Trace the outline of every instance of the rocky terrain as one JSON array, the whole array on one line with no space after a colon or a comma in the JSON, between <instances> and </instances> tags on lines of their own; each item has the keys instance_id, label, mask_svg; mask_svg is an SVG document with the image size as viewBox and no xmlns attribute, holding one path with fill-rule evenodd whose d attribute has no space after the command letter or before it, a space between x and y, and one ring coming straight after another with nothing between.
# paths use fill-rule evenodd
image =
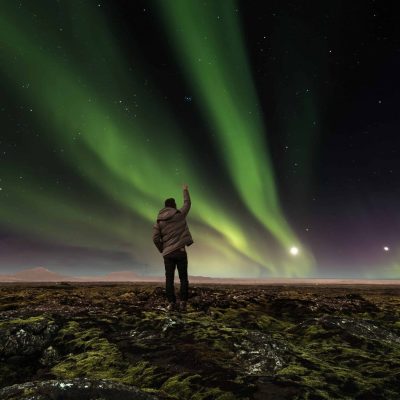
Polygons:
<instances>
[{"instance_id":1,"label":"rocky terrain","mask_svg":"<svg viewBox=\"0 0 400 400\"><path fill-rule=\"evenodd\" d=\"M4 284L0 286L0 399L9 400L79 399L83 400L134 399L189 399L193 400L270 399L400 399L400 289L396 287L342 286L273 286L191 285L187 312L166 311L165 288L161 283L135 284L65 284Z\"/></svg>"}]
</instances>

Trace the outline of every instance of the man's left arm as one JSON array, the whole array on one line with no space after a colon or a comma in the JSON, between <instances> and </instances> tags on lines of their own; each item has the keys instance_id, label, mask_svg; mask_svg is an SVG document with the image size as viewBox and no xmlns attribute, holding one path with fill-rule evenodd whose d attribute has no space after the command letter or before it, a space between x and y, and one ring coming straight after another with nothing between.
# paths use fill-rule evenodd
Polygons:
<instances>
[{"instance_id":1,"label":"man's left arm","mask_svg":"<svg viewBox=\"0 0 400 400\"><path fill-rule=\"evenodd\" d=\"M163 250L163 244L161 235L161 231L159 226L157 222L153 227L153 242L161 254Z\"/></svg>"}]
</instances>

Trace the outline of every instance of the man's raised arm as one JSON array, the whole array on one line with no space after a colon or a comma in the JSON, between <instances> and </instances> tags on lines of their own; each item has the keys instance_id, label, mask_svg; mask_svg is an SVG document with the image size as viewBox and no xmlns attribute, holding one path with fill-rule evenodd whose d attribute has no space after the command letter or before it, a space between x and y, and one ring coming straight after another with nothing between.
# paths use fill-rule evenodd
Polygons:
<instances>
[{"instance_id":1,"label":"man's raised arm","mask_svg":"<svg viewBox=\"0 0 400 400\"><path fill-rule=\"evenodd\" d=\"M184 202L183 206L180 210L180 211L185 217L188 213L190 209L191 205L191 201L188 189L188 185L184 183L183 188L183 196Z\"/></svg>"}]
</instances>

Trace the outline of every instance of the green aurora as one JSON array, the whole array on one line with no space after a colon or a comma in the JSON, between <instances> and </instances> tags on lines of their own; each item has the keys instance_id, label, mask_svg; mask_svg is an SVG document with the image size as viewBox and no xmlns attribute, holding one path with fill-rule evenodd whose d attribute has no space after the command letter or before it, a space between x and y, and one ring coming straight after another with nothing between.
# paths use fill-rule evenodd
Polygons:
<instances>
[{"instance_id":1,"label":"green aurora","mask_svg":"<svg viewBox=\"0 0 400 400\"><path fill-rule=\"evenodd\" d=\"M0 23L2 80L22 103L32 104L32 118L45 141L58 150L56 155L93 190L91 199L82 198L78 189L49 184L46 173L35 169L35 165L5 165L2 169L2 191L0 197L0 219L2 224L17 232L23 232L45 241L85 247L94 250L110 250L130 254L134 262L148 265L150 274L158 273L162 268L162 259L151 241L152 226L165 198L173 196L180 205L182 183L188 183L192 200L192 207L188 221L195 243L190 249L190 274L195 275L245 277L270 276L281 277L310 276L316 266L312 254L302 245L287 221L280 206L268 145L239 25L235 2L212 2L205 8L198 2L179 1L158 3L159 13L176 51L178 65L184 72L197 98L199 113L213 125L215 134L212 139L231 179L232 189L237 192L242 202L240 212L211 190L209 171L200 168L202 161L164 97L147 79L145 61L138 53L134 69L126 58L117 37L101 8L82 2L71 1L60 5L44 6L39 18L9 2L3 2ZM288 252L291 246L300 247L300 254L294 257ZM68 28L59 30L60 18L69 23ZM23 177L19 181L14 178L19 174Z\"/></svg>"}]
</instances>

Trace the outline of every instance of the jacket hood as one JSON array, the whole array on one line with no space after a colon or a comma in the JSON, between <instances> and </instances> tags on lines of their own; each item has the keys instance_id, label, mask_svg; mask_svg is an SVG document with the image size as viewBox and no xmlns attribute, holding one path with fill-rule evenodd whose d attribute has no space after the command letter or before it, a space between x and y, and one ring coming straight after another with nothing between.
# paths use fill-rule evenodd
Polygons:
<instances>
[{"instance_id":1,"label":"jacket hood","mask_svg":"<svg viewBox=\"0 0 400 400\"><path fill-rule=\"evenodd\" d=\"M170 207L165 207L159 211L157 218L157 221L162 220L167 220L173 217L176 213L180 212L180 211L174 208Z\"/></svg>"}]
</instances>

